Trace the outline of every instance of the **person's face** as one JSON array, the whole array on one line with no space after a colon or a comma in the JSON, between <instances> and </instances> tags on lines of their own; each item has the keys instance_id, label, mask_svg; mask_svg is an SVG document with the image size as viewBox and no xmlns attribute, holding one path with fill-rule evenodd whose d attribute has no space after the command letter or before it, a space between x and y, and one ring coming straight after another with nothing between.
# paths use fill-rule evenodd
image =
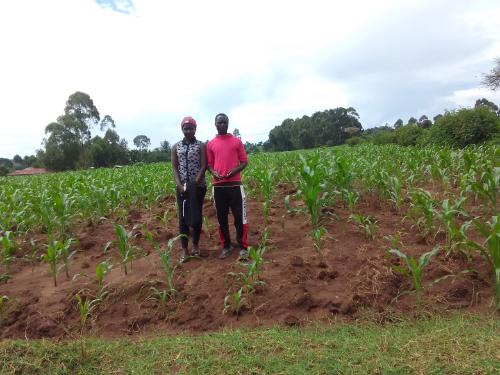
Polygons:
<instances>
[{"instance_id":1,"label":"person's face","mask_svg":"<svg viewBox=\"0 0 500 375\"><path fill-rule=\"evenodd\" d=\"M218 133L218 134L223 135L227 134L228 126L228 120L226 117L222 116L218 116L215 123Z\"/></svg>"},{"instance_id":2,"label":"person's face","mask_svg":"<svg viewBox=\"0 0 500 375\"><path fill-rule=\"evenodd\" d=\"M188 140L193 140L196 132L196 127L192 124L187 124L182 127L182 131L184 135L184 137Z\"/></svg>"}]
</instances>

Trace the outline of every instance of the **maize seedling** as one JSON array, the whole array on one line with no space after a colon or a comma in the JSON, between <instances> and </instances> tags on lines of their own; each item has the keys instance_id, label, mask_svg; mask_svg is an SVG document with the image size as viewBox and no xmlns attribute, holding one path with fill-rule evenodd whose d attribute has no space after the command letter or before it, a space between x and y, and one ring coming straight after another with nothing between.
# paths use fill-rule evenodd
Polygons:
<instances>
[{"instance_id":1,"label":"maize seedling","mask_svg":"<svg viewBox=\"0 0 500 375\"><path fill-rule=\"evenodd\" d=\"M422 254L418 260L404 253L397 249L390 249L389 252L396 255L402 259L403 259L406 266L406 269L400 266L393 265L392 268L397 272L411 279L414 290L415 289L417 300L417 304L421 303L420 302L422 289L423 289L422 281L424 268L428 265L432 257L438 253L440 249L439 246L435 246L432 251Z\"/></svg>"}]
</instances>

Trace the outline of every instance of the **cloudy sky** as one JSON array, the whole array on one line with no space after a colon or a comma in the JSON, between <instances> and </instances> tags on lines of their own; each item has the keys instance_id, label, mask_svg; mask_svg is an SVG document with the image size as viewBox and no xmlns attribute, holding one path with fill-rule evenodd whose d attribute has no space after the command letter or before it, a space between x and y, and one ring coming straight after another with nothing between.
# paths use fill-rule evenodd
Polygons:
<instances>
[{"instance_id":1,"label":"cloudy sky","mask_svg":"<svg viewBox=\"0 0 500 375\"><path fill-rule=\"evenodd\" d=\"M117 132L133 147L132 138L143 133L150 138L152 147L158 147L162 140L173 142L181 138L179 123L183 116L192 115L198 122L198 139L207 140L215 134L213 117L223 111L230 116L230 129L239 128L243 141L265 141L271 129L287 118L294 118L331 108L352 106L358 111L363 126L367 128L426 114L429 118L447 109L472 106L477 98L485 97L500 105L500 92L495 93L481 87L482 74L493 69L493 58L500 56L500 2L496 0L408 0L348 1L214 0L210 1L110 0L27 0L23 1L0 1L0 157L31 154L41 147L45 126L61 115L67 98L77 90L89 94L103 117L107 113L115 119Z\"/></svg>"}]
</instances>

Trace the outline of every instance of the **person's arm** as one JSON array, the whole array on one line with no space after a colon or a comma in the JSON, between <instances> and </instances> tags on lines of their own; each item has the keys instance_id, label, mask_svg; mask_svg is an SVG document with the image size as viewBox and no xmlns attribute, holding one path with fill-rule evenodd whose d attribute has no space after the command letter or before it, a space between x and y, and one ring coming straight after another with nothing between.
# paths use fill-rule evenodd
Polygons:
<instances>
[{"instance_id":1,"label":"person's arm","mask_svg":"<svg viewBox=\"0 0 500 375\"><path fill-rule=\"evenodd\" d=\"M201 166L200 170L197 175L196 180L197 184L199 184L203 181L207 167L207 163L206 144L202 142L200 149L200 162Z\"/></svg>"},{"instance_id":2,"label":"person's arm","mask_svg":"<svg viewBox=\"0 0 500 375\"><path fill-rule=\"evenodd\" d=\"M214 170L214 157L213 150L209 146L208 144L206 148L207 162L207 167L209 171L213 176L216 180L218 180L222 179L222 177L218 172Z\"/></svg>"},{"instance_id":3,"label":"person's arm","mask_svg":"<svg viewBox=\"0 0 500 375\"><path fill-rule=\"evenodd\" d=\"M247 167L248 163L248 159L243 145L241 141L240 140L239 144L237 152L238 152L238 159L240 163L238 166L229 171L225 177L225 178L229 178L240 172Z\"/></svg>"},{"instance_id":4,"label":"person's arm","mask_svg":"<svg viewBox=\"0 0 500 375\"><path fill-rule=\"evenodd\" d=\"M171 151L171 159L172 169L176 185L178 191L181 192L183 191L183 187L180 180L179 169L179 165L178 158L176 150L177 146L177 143L172 146Z\"/></svg>"},{"instance_id":5,"label":"person's arm","mask_svg":"<svg viewBox=\"0 0 500 375\"><path fill-rule=\"evenodd\" d=\"M248 164L248 162L240 162L239 166L230 170L225 177L225 178L229 178L242 171Z\"/></svg>"}]
</instances>

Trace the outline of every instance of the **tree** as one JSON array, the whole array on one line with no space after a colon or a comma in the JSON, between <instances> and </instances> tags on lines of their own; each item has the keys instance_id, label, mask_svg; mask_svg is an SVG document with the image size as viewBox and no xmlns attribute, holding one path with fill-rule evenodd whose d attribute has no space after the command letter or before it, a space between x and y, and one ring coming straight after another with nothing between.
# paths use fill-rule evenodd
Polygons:
<instances>
[{"instance_id":1,"label":"tree","mask_svg":"<svg viewBox=\"0 0 500 375\"><path fill-rule=\"evenodd\" d=\"M2 166L9 170L14 168L14 166L11 160L6 158L0 158L0 166Z\"/></svg>"},{"instance_id":2,"label":"tree","mask_svg":"<svg viewBox=\"0 0 500 375\"><path fill-rule=\"evenodd\" d=\"M437 120L433 127L429 131L429 138L430 142L441 145L460 147L464 147L471 144L476 144L485 142L489 140L500 131L500 119L489 109L484 106L480 106L472 109L461 109L456 111L446 112L443 117Z\"/></svg>"},{"instance_id":3,"label":"tree","mask_svg":"<svg viewBox=\"0 0 500 375\"><path fill-rule=\"evenodd\" d=\"M417 140L421 135L424 130L419 125L409 124L400 128L395 131L395 139L398 144L404 146L412 146L417 144Z\"/></svg>"},{"instance_id":4,"label":"tree","mask_svg":"<svg viewBox=\"0 0 500 375\"><path fill-rule=\"evenodd\" d=\"M13 159L13 162L18 165L22 165L23 164L23 160L20 156L16 154Z\"/></svg>"},{"instance_id":5,"label":"tree","mask_svg":"<svg viewBox=\"0 0 500 375\"><path fill-rule=\"evenodd\" d=\"M408 124L417 124L417 122L418 122L416 118L412 117L410 117L409 121L408 119Z\"/></svg>"},{"instance_id":6,"label":"tree","mask_svg":"<svg viewBox=\"0 0 500 375\"><path fill-rule=\"evenodd\" d=\"M482 84L487 87L494 91L500 88L500 57L498 57L493 61L495 62L495 66L493 68L490 72L490 73L484 75L483 78Z\"/></svg>"},{"instance_id":7,"label":"tree","mask_svg":"<svg viewBox=\"0 0 500 375\"><path fill-rule=\"evenodd\" d=\"M494 103L490 101L485 98L480 99L476 100L475 104L475 108L482 106L487 108L500 117L500 111L498 106Z\"/></svg>"},{"instance_id":8,"label":"tree","mask_svg":"<svg viewBox=\"0 0 500 375\"><path fill-rule=\"evenodd\" d=\"M107 128L110 129L114 129L116 126L114 121L110 115L105 115L103 119L100 124L100 128L102 132L103 131Z\"/></svg>"},{"instance_id":9,"label":"tree","mask_svg":"<svg viewBox=\"0 0 500 375\"><path fill-rule=\"evenodd\" d=\"M439 119L443 117L443 115L441 114L439 114L433 117L434 123Z\"/></svg>"},{"instance_id":10,"label":"tree","mask_svg":"<svg viewBox=\"0 0 500 375\"><path fill-rule=\"evenodd\" d=\"M37 159L36 156L32 155L25 155L23 159L23 163L22 164L26 167L33 167L37 163Z\"/></svg>"},{"instance_id":11,"label":"tree","mask_svg":"<svg viewBox=\"0 0 500 375\"><path fill-rule=\"evenodd\" d=\"M237 128L236 127L233 131L233 136L234 136L241 139L241 135L239 129Z\"/></svg>"},{"instance_id":12,"label":"tree","mask_svg":"<svg viewBox=\"0 0 500 375\"><path fill-rule=\"evenodd\" d=\"M133 142L137 149L138 149L141 151L145 151L147 150L151 143L150 139L147 136L143 135L137 135L133 140Z\"/></svg>"},{"instance_id":13,"label":"tree","mask_svg":"<svg viewBox=\"0 0 500 375\"><path fill-rule=\"evenodd\" d=\"M103 144L111 145L116 148L118 143L119 138L116 132L108 134L107 140L95 139L91 140L91 133L92 129L95 125L100 124L100 131L115 129L115 123L111 116L107 115L100 122L100 114L89 95L79 91L71 94L66 103L64 109L64 114L58 117L56 121L51 123L46 126L45 131L46 136L43 141L45 150L38 153L38 160L48 168L56 171L80 168L85 168L95 165L109 164L102 160L103 154L97 152L98 144L105 145ZM99 160L95 162L92 157L99 155ZM112 140L109 137L117 137L118 140Z\"/></svg>"},{"instance_id":14,"label":"tree","mask_svg":"<svg viewBox=\"0 0 500 375\"><path fill-rule=\"evenodd\" d=\"M277 126L270 131L269 136L269 140L262 146L266 150L280 151L323 146L323 145L330 146L342 144L350 137L362 130L362 128L357 111L351 107L347 108L339 107L337 108L315 113L310 117L306 116L293 120L289 119L284 120L281 125Z\"/></svg>"},{"instance_id":15,"label":"tree","mask_svg":"<svg viewBox=\"0 0 500 375\"><path fill-rule=\"evenodd\" d=\"M431 127L432 125L432 121L428 119L429 118L425 115L422 115L419 119L417 124L419 128L427 129Z\"/></svg>"},{"instance_id":16,"label":"tree","mask_svg":"<svg viewBox=\"0 0 500 375\"><path fill-rule=\"evenodd\" d=\"M164 152L168 153L170 155L171 150L171 146L169 142L166 139L165 141L161 141L160 144L161 151Z\"/></svg>"},{"instance_id":17,"label":"tree","mask_svg":"<svg viewBox=\"0 0 500 375\"><path fill-rule=\"evenodd\" d=\"M399 118L394 124L394 128L397 129L402 127L403 125L403 120Z\"/></svg>"},{"instance_id":18,"label":"tree","mask_svg":"<svg viewBox=\"0 0 500 375\"><path fill-rule=\"evenodd\" d=\"M92 100L88 94L81 92L76 92L69 97L64 110L64 115L59 118L58 122L62 123L74 134L79 138L81 144L83 144L90 139L91 134L90 129L100 121L100 115Z\"/></svg>"}]
</instances>

